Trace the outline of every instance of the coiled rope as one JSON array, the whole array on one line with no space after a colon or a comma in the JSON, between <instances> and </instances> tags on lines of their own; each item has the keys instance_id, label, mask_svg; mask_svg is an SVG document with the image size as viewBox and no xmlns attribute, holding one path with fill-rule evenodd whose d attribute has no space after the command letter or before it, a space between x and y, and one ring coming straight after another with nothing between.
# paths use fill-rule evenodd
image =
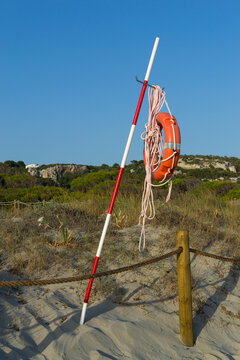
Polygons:
<instances>
[{"instance_id":1,"label":"coiled rope","mask_svg":"<svg viewBox=\"0 0 240 360\"><path fill-rule=\"evenodd\" d=\"M141 139L144 140L145 156L145 165L146 173L142 197L142 205L139 219L139 223L142 227L139 242L139 252L144 251L146 242L145 227L146 219L151 220L155 217L155 208L152 187L162 186L169 183L169 191L166 199L166 203L170 199L172 184L171 178L165 181L167 174L166 172L164 179L157 185L152 184L152 174L161 164L164 151L164 143L160 127L157 122L157 115L161 110L164 104L165 104L172 119L173 118L170 109L166 100L166 94L160 86L155 86L148 89L149 110L148 122L145 125L145 130L141 135ZM173 159L172 167L174 163L175 153L171 156ZM174 140L175 138L174 126L173 128ZM165 160L163 161L169 160L169 158Z\"/></svg>"}]
</instances>

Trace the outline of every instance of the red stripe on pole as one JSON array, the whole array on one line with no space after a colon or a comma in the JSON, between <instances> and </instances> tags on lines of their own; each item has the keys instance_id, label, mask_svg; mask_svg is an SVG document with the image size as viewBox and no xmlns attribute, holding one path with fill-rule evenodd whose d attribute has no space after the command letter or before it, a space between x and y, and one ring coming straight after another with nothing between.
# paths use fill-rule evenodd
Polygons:
<instances>
[{"instance_id":1,"label":"red stripe on pole","mask_svg":"<svg viewBox=\"0 0 240 360\"><path fill-rule=\"evenodd\" d=\"M114 205L118 190L120 183L124 168L120 167L117 179L115 185L113 193L109 207L108 212L108 214L112 214L113 207Z\"/></svg>"},{"instance_id":2,"label":"red stripe on pole","mask_svg":"<svg viewBox=\"0 0 240 360\"><path fill-rule=\"evenodd\" d=\"M88 301L90 294L93 281L93 279L90 279L88 285L87 290L85 296L84 302L87 303L88 303ZM92 270L92 272L90 273L95 274L97 267L99 259L100 258L96 256L95 259Z\"/></svg>"},{"instance_id":3,"label":"red stripe on pole","mask_svg":"<svg viewBox=\"0 0 240 360\"><path fill-rule=\"evenodd\" d=\"M142 103L146 89L148 83L149 82L145 80L143 85L142 88L139 99L136 110L133 120L132 125L136 125L137 123L138 118Z\"/></svg>"}]
</instances>

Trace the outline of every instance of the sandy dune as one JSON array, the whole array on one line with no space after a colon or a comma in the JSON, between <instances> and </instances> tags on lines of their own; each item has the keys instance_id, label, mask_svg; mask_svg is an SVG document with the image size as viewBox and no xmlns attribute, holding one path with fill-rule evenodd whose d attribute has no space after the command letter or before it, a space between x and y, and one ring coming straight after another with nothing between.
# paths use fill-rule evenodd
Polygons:
<instances>
[{"instance_id":1,"label":"sandy dune","mask_svg":"<svg viewBox=\"0 0 240 360\"><path fill-rule=\"evenodd\" d=\"M195 346L191 348L184 346L179 339L178 312L178 302L177 295L159 300L157 297L152 297L150 292L140 293L138 282L126 285L126 293L123 300L123 305L112 302L110 298L93 304L88 308L86 324L79 327L81 308L78 292L80 284L75 283L37 287L12 289L4 288L0 289L1 332L0 359L39 359L57 360L64 359L75 360L118 359L140 359L145 360L164 359L190 359L223 360L240 360L240 292L239 267L233 264L223 263L198 256L191 255L192 261L192 274L196 281L199 303L198 310L194 315L194 328ZM2 268L0 275L1 280L18 279ZM140 294L137 301L136 294Z\"/></svg>"}]
</instances>

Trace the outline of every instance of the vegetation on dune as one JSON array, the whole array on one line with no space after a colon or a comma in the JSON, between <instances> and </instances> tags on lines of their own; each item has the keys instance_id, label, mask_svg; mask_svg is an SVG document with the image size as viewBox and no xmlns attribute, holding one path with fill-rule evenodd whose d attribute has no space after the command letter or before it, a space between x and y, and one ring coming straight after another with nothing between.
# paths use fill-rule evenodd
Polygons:
<instances>
[{"instance_id":1,"label":"vegetation on dune","mask_svg":"<svg viewBox=\"0 0 240 360\"><path fill-rule=\"evenodd\" d=\"M113 171L109 171L99 170L100 171L89 173L81 177L78 177L71 181L71 189L73 190L77 190L82 192L86 192L91 189L91 188L97 184L106 182L108 180L112 180L116 177L118 172L117 170Z\"/></svg>"},{"instance_id":2,"label":"vegetation on dune","mask_svg":"<svg viewBox=\"0 0 240 360\"><path fill-rule=\"evenodd\" d=\"M25 165L23 161L16 162L9 160L0 164L0 171L2 168L2 173L0 173L0 201L6 201L19 200L25 202L33 202L45 200L68 201L85 199L92 196L110 197L113 191L119 168L119 164L116 163L111 166L104 164L100 166L93 166L89 165L80 173L73 173L67 172L59 178L58 182L48 179L32 176L26 173ZM220 196L231 200L239 198L239 183L233 183L227 179L238 176L238 173L217 168L211 167L211 161L227 161L236 167L240 166L240 159L234 158L223 158L214 156L200 156L182 155L181 159L187 163L196 164L200 161L206 160L210 161L210 168L187 169L181 168L181 171L176 173L173 180L173 195L187 192L194 191L196 195L205 191L212 191L216 196ZM125 168L119 190L121 196L141 196L145 172L144 164L142 160L140 161L133 161L128 165ZM155 195L156 199L161 199L165 196L166 186L155 191ZM218 178L224 178L224 181L213 181ZM43 165L41 168L48 167Z\"/></svg>"},{"instance_id":3,"label":"vegetation on dune","mask_svg":"<svg viewBox=\"0 0 240 360\"><path fill-rule=\"evenodd\" d=\"M235 189L231 189L224 197L225 200L235 200L240 199L240 188L233 188Z\"/></svg>"},{"instance_id":4,"label":"vegetation on dune","mask_svg":"<svg viewBox=\"0 0 240 360\"><path fill-rule=\"evenodd\" d=\"M0 202L19 200L27 204L12 205L0 204L0 240L2 263L7 265L10 270L27 278L54 276L61 276L63 272L72 270L73 272L84 273L90 272L118 172L119 165L115 164L111 167L105 164L99 167L88 166L86 174L67 174L62 182L56 183L28 175L19 167L3 163L11 170L0 173ZM194 172L194 176L182 175L174 178L171 200L165 204L165 200L168 190L167 186L153 189L154 194L156 215L154 219L146 224L148 252L138 253L138 242L141 228L137 226L141 209L141 198L145 173L143 161L133 161L124 171L106 239L107 244L103 249L103 262L99 262L99 270L114 268L141 261L146 257L155 256L175 247L175 231L184 228L189 230L191 247L206 250L216 249L217 254L227 256L240 256L239 242L240 238L240 183L228 181L207 181L200 176L204 172ZM120 278L109 277L95 281L91 299L96 299L104 295L115 293L121 298L122 291L119 286ZM164 277L160 276L156 286L150 283L148 289L156 291L159 297L164 295L159 293L159 288L164 289L167 297L176 290L176 278L173 265L168 265L172 270L165 273ZM141 270L147 274L146 282L153 277L149 275L150 268ZM162 271L161 264L156 264L157 270Z\"/></svg>"},{"instance_id":5,"label":"vegetation on dune","mask_svg":"<svg viewBox=\"0 0 240 360\"><path fill-rule=\"evenodd\" d=\"M67 191L68 190L63 189L59 187L49 186L33 186L29 188L14 188L0 189L0 202L7 202L17 200L28 203L29 202L36 202L46 200L44 201L55 200L62 200L69 195Z\"/></svg>"},{"instance_id":6,"label":"vegetation on dune","mask_svg":"<svg viewBox=\"0 0 240 360\"><path fill-rule=\"evenodd\" d=\"M197 194L201 193L205 191L211 191L214 195L224 197L222 196L226 196L232 189L236 189L240 188L240 184L234 183L227 181L209 181L207 182L202 182L200 186L195 190L195 194Z\"/></svg>"},{"instance_id":7,"label":"vegetation on dune","mask_svg":"<svg viewBox=\"0 0 240 360\"><path fill-rule=\"evenodd\" d=\"M17 162L10 160L8 160L4 162L0 162L0 173L17 174L23 173L27 173L27 171L25 167L25 165L23 161L19 161Z\"/></svg>"},{"instance_id":8,"label":"vegetation on dune","mask_svg":"<svg viewBox=\"0 0 240 360\"><path fill-rule=\"evenodd\" d=\"M230 171L214 168L204 168L202 169L181 169L182 173L181 175L178 175L178 177L185 177L186 175L191 177L195 177L199 179L208 179L225 178L225 179L229 178L229 176L233 177L237 177L237 174L235 173L231 173Z\"/></svg>"},{"instance_id":9,"label":"vegetation on dune","mask_svg":"<svg viewBox=\"0 0 240 360\"><path fill-rule=\"evenodd\" d=\"M8 188L12 189L21 188L27 188L32 187L36 185L49 186L56 186L56 184L50 179L46 179L29 175L30 174L10 174L0 173L0 188Z\"/></svg>"},{"instance_id":10,"label":"vegetation on dune","mask_svg":"<svg viewBox=\"0 0 240 360\"><path fill-rule=\"evenodd\" d=\"M21 205L17 210L12 207L0 206L1 215L0 230L0 245L4 254L4 258L16 272L29 276L39 276L37 272L46 271L50 267L55 266L57 271L58 267L75 268L85 272L89 271L97 248L109 203L109 197L100 196L88 193L86 197L79 200L68 198L67 202L48 202L44 205L26 206ZM187 228L190 232L191 247L206 250L213 245L218 247L218 253L227 256L239 256L240 216L240 202L228 200L221 196L217 196L213 191L208 189L198 193L188 191L173 194L170 202L164 204L164 198L160 200L155 197L156 216L153 221L146 223L152 228L162 228L157 243L147 243L150 247L154 246L164 252L164 247L175 248L175 230L181 228ZM105 266L121 265L134 262L142 257L138 253L138 241L141 227L137 227L141 206L141 197L131 194L127 196L119 193L115 205L106 241L110 244L104 249ZM133 227L137 235L129 236L125 239L119 230ZM66 189L57 188L57 190L66 191ZM158 190L153 192L156 196Z\"/></svg>"}]
</instances>

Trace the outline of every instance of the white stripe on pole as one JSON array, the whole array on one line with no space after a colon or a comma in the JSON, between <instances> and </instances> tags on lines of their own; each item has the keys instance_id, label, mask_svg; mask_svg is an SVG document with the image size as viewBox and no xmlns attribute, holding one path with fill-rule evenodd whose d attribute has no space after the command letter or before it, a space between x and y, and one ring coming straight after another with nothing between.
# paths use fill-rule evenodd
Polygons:
<instances>
[{"instance_id":1,"label":"white stripe on pole","mask_svg":"<svg viewBox=\"0 0 240 360\"><path fill-rule=\"evenodd\" d=\"M135 126L137 125L132 125L130 131L129 135L125 149L121 164L121 168L124 168L126 163L127 158L131 143L135 129Z\"/></svg>"},{"instance_id":2,"label":"white stripe on pole","mask_svg":"<svg viewBox=\"0 0 240 360\"><path fill-rule=\"evenodd\" d=\"M83 305L81 315L80 321L80 325L83 325L84 324L85 316L87 308L87 306L88 304L84 302Z\"/></svg>"},{"instance_id":3,"label":"white stripe on pole","mask_svg":"<svg viewBox=\"0 0 240 360\"><path fill-rule=\"evenodd\" d=\"M111 214L108 213L106 217L105 223L104 226L100 240L98 248L96 255L98 257L100 257L103 245L105 238L109 223L111 218Z\"/></svg>"},{"instance_id":4,"label":"white stripe on pole","mask_svg":"<svg viewBox=\"0 0 240 360\"><path fill-rule=\"evenodd\" d=\"M159 41L159 37L156 37L153 49L149 63L145 77L144 81L148 81L152 67L153 63L156 53Z\"/></svg>"}]
</instances>

